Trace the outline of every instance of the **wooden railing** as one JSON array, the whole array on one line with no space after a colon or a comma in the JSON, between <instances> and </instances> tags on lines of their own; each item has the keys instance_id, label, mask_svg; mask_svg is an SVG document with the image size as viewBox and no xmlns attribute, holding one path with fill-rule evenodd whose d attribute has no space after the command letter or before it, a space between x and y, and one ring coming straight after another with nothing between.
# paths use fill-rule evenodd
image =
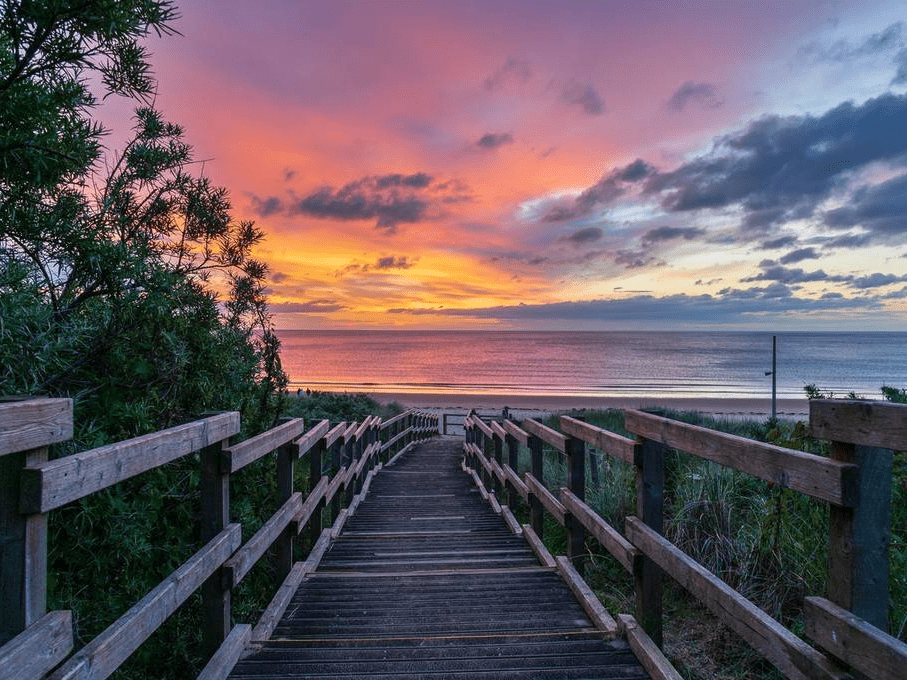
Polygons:
<instances>
[{"instance_id":1,"label":"wooden railing","mask_svg":"<svg viewBox=\"0 0 907 680\"><path fill-rule=\"evenodd\" d=\"M892 451L907 450L907 405L861 401L815 400L810 403L810 435L831 442L831 458L823 457L726 434L641 411L625 412L625 428L636 437L631 439L567 416L559 417L559 432L533 420L486 422L474 414L467 419L464 448L467 470L511 526L518 526L511 509L525 501L532 522L521 529L542 556L545 552L540 540L545 512L566 529L568 561L582 574L587 537L596 540L635 579L636 618L659 647L662 643L662 575L673 578L786 676L795 680L851 679L848 667L874 680L895 680L906 677L907 645L887 634L888 560ZM815 647L805 642L664 537L664 457L669 447L827 502L829 509L828 542L828 581L826 597L807 597L804 604L805 629ZM586 445L633 466L636 472L636 516L627 517L622 534L585 503ZM545 486L543 448L548 446L565 457L567 485L554 492ZM529 450L529 470L519 471L520 446Z\"/></svg>"},{"instance_id":2,"label":"wooden railing","mask_svg":"<svg viewBox=\"0 0 907 680\"><path fill-rule=\"evenodd\" d=\"M240 431L239 413L229 412L108 446L49 460L48 447L73 437L72 402L68 399L38 399L0 404L0 643L0 680L40 678L51 672L51 680L98 679L109 677L194 591L202 590L202 632L211 660L199 677L209 680L225 676L249 640L267 639L301 579L314 568L328 544L364 494L374 473L414 443L438 433L438 416L410 411L388 420L373 415L358 423L320 422L307 430L302 419L293 419L248 440L231 444L229 440ZM47 612L47 514L55 509L192 453L200 453L201 549L105 630L74 654L72 620L70 611ZM230 523L230 476L274 451L279 509L243 544L240 524ZM231 623L231 593L259 559L273 548L280 585L257 625ZM293 542L307 528L315 542L305 561L293 563ZM294 465L306 456L309 460L309 487L305 493L293 489ZM325 513L329 508L332 525L325 529Z\"/></svg>"}]
</instances>

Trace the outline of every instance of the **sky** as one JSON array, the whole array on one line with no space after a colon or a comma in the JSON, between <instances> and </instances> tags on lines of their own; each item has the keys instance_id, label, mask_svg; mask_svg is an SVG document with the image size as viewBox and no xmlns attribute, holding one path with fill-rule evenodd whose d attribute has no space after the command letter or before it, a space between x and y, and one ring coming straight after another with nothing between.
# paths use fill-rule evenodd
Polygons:
<instances>
[{"instance_id":1,"label":"sky","mask_svg":"<svg viewBox=\"0 0 907 680\"><path fill-rule=\"evenodd\" d=\"M150 40L160 110L183 127L207 176L229 189L237 219L254 219L268 235L257 255L270 266L269 300L278 329L364 328L905 330L907 307L907 2L553 2L549 0L407 1L183 0L176 36ZM111 103L106 115L128 119L125 103Z\"/></svg>"}]
</instances>

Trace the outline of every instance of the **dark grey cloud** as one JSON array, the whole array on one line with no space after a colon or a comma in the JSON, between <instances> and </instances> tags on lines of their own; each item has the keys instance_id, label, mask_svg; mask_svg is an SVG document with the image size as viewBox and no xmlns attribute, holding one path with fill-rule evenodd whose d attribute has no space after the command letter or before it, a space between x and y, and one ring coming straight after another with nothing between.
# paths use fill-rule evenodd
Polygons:
<instances>
[{"instance_id":1,"label":"dark grey cloud","mask_svg":"<svg viewBox=\"0 0 907 680\"><path fill-rule=\"evenodd\" d=\"M571 205L554 207L542 219L546 222L555 222L569 220L589 214L597 205L606 204L625 194L631 186L657 173L655 168L641 159L637 159L626 166L614 170L603 178L597 183L580 194Z\"/></svg>"},{"instance_id":2,"label":"dark grey cloud","mask_svg":"<svg viewBox=\"0 0 907 680\"><path fill-rule=\"evenodd\" d=\"M692 227L683 227L663 226L650 229L644 233L641 239L643 245L645 246L660 242L672 241L677 239L692 240L705 234L705 230L700 228Z\"/></svg>"},{"instance_id":3,"label":"dark grey cloud","mask_svg":"<svg viewBox=\"0 0 907 680\"><path fill-rule=\"evenodd\" d=\"M509 133L487 133L480 138L476 143L476 146L482 149L490 150L505 145L513 143L513 136Z\"/></svg>"},{"instance_id":4,"label":"dark grey cloud","mask_svg":"<svg viewBox=\"0 0 907 680\"><path fill-rule=\"evenodd\" d=\"M835 280L821 269L811 272L807 272L800 268L790 268L777 264L770 260L764 260L759 266L763 269L760 273L751 277L741 279L742 282L773 281L788 285L819 281Z\"/></svg>"},{"instance_id":5,"label":"dark grey cloud","mask_svg":"<svg viewBox=\"0 0 907 680\"><path fill-rule=\"evenodd\" d=\"M676 112L682 112L687 106L692 105L704 109L713 109L721 107L723 103L718 97L716 88L713 84L702 82L686 81L672 95L665 106L670 110Z\"/></svg>"},{"instance_id":6,"label":"dark grey cloud","mask_svg":"<svg viewBox=\"0 0 907 680\"><path fill-rule=\"evenodd\" d=\"M484 84L485 89L491 91L500 89L509 84L517 83L518 84L524 83L530 80L532 76L532 68L528 61L514 58L509 58L503 65L485 79Z\"/></svg>"},{"instance_id":7,"label":"dark grey cloud","mask_svg":"<svg viewBox=\"0 0 907 680\"><path fill-rule=\"evenodd\" d=\"M341 304L335 300L323 299L318 299L304 302L280 303L269 303L268 307L271 312L280 313L297 313L320 314L330 313L343 310L349 308L345 305Z\"/></svg>"},{"instance_id":8,"label":"dark grey cloud","mask_svg":"<svg viewBox=\"0 0 907 680\"><path fill-rule=\"evenodd\" d=\"M895 75L890 83L893 85L907 85L907 48L906 48L899 51L895 57L894 62L896 69Z\"/></svg>"},{"instance_id":9,"label":"dark grey cloud","mask_svg":"<svg viewBox=\"0 0 907 680\"><path fill-rule=\"evenodd\" d=\"M719 139L712 152L668 172L654 174L645 181L644 193L660 197L665 209L675 212L741 207L746 215L742 227L757 234L785 221L810 217L818 204L844 185L853 173L876 161L904 162L907 156L907 97L886 94L861 104L844 103L820 116L768 116L752 123L742 130Z\"/></svg>"},{"instance_id":10,"label":"dark grey cloud","mask_svg":"<svg viewBox=\"0 0 907 680\"><path fill-rule=\"evenodd\" d=\"M269 275L271 280L276 283L280 283L288 279L290 275L280 272L274 272Z\"/></svg>"},{"instance_id":11,"label":"dark grey cloud","mask_svg":"<svg viewBox=\"0 0 907 680\"><path fill-rule=\"evenodd\" d=\"M820 255L813 247L807 247L794 250L784 255L779 258L779 263L783 265L793 264L810 259L819 259Z\"/></svg>"},{"instance_id":12,"label":"dark grey cloud","mask_svg":"<svg viewBox=\"0 0 907 680\"><path fill-rule=\"evenodd\" d=\"M623 266L627 269L634 269L652 266L665 266L665 262L653 256L647 251L643 250L637 251L627 249L617 251L614 256L614 263Z\"/></svg>"},{"instance_id":13,"label":"dark grey cloud","mask_svg":"<svg viewBox=\"0 0 907 680\"><path fill-rule=\"evenodd\" d=\"M389 313L415 315L444 315L456 317L526 321L590 321L605 324L660 324L671 321L687 324L737 324L770 315L819 313L852 309L871 311L880 308L879 302L863 298L856 300L835 296L816 299L795 297L783 284L775 284L764 288L727 289L716 295L687 296L682 294L664 297L641 295L609 300L574 301L544 304L526 304L468 309L443 309L435 308L417 309L391 308Z\"/></svg>"},{"instance_id":14,"label":"dark grey cloud","mask_svg":"<svg viewBox=\"0 0 907 680\"><path fill-rule=\"evenodd\" d=\"M367 176L349 183L340 188L322 187L303 196L292 195L289 199L252 196L253 207L261 217L280 212L289 215L303 215L316 218L344 221L376 219L375 227L389 233L394 233L400 223L415 223L426 219L429 210L437 204L469 200L468 187L457 181L437 182L430 174L420 172L411 174L394 173L382 175Z\"/></svg>"},{"instance_id":15,"label":"dark grey cloud","mask_svg":"<svg viewBox=\"0 0 907 680\"><path fill-rule=\"evenodd\" d=\"M353 273L366 273L372 271L403 270L413 268L419 259L403 255L403 256L388 255L377 258L374 262L368 263L353 262L347 265L334 274L338 277Z\"/></svg>"},{"instance_id":16,"label":"dark grey cloud","mask_svg":"<svg viewBox=\"0 0 907 680\"><path fill-rule=\"evenodd\" d=\"M858 289L869 289L881 287L901 282L907 281L907 276L898 276L890 274L875 273L868 275L854 278L849 284Z\"/></svg>"},{"instance_id":17,"label":"dark grey cloud","mask_svg":"<svg viewBox=\"0 0 907 680\"><path fill-rule=\"evenodd\" d=\"M595 227L589 227L580 229L565 237L563 240L569 241L577 245L580 245L596 241L602 238L604 232L601 228Z\"/></svg>"},{"instance_id":18,"label":"dark grey cloud","mask_svg":"<svg viewBox=\"0 0 907 680\"><path fill-rule=\"evenodd\" d=\"M563 89L561 95L562 100L568 104L580 107L586 114L595 116L600 115L605 112L605 106L602 98L590 83L581 83L577 81L570 81Z\"/></svg>"},{"instance_id":19,"label":"dark grey cloud","mask_svg":"<svg viewBox=\"0 0 907 680\"><path fill-rule=\"evenodd\" d=\"M801 47L798 51L801 56L814 61L823 61L844 62L863 57L881 54L900 48L904 45L903 30L903 22L895 22L879 32L871 35L861 43L855 44L846 40L839 40L827 46L817 41Z\"/></svg>"},{"instance_id":20,"label":"dark grey cloud","mask_svg":"<svg viewBox=\"0 0 907 680\"><path fill-rule=\"evenodd\" d=\"M863 247L870 244L872 240L872 235L868 233L850 234L844 235L827 240L822 245L827 249L833 249L840 248L849 249Z\"/></svg>"},{"instance_id":21,"label":"dark grey cloud","mask_svg":"<svg viewBox=\"0 0 907 680\"><path fill-rule=\"evenodd\" d=\"M907 174L903 174L875 186L860 188L845 206L826 212L824 218L825 225L837 229L848 229L854 227L861 227L883 241L902 240L907 236Z\"/></svg>"},{"instance_id":22,"label":"dark grey cloud","mask_svg":"<svg viewBox=\"0 0 907 680\"><path fill-rule=\"evenodd\" d=\"M284 180L288 182L295 178L297 175L297 171L293 169L289 168L285 168L283 172Z\"/></svg>"},{"instance_id":23,"label":"dark grey cloud","mask_svg":"<svg viewBox=\"0 0 907 680\"><path fill-rule=\"evenodd\" d=\"M784 236L778 238L765 241L759 245L760 248L766 250L771 250L785 248L789 247L797 243L797 237L793 236Z\"/></svg>"}]
</instances>

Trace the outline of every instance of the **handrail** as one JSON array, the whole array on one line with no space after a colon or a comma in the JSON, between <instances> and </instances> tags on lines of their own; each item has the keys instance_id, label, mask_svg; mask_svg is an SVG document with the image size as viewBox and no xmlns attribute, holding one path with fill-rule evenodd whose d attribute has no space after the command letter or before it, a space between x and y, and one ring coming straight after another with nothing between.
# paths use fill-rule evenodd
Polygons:
<instances>
[{"instance_id":1,"label":"handrail","mask_svg":"<svg viewBox=\"0 0 907 680\"><path fill-rule=\"evenodd\" d=\"M0 602L3 619L0 636L0 678L39 677L54 669L52 680L108 678L195 590L202 589L203 631L212 657L201 678L225 677L248 641L272 625L275 611L272 607L254 630L247 624L231 625L230 594L267 551L276 546L279 580L313 570L330 539L332 529L325 530L300 570L292 566L293 540L308 525L321 531L323 508L336 506L333 529L335 533L360 501L374 475L391 455L399 455L420 440L438 433L438 416L411 410L384 423L379 416L368 416L360 423L334 425L324 419L306 431L302 418L292 419L240 443L226 445L240 429L238 412L223 413L143 436L48 461L46 447L72 437L72 402L66 398L0 402L0 471L17 482L18 493L0 497L4 512L33 537L22 543L20 556L5 555L3 579L20 580L24 598ZM47 512L198 451L201 460L202 536L205 545L93 640L69 657L74 642L70 612L45 613ZM279 507L244 544L240 525L229 523L229 477L275 450ZM303 456L311 457L310 491L304 495L293 490L293 462ZM323 455L343 443L353 459L341 466L333 464L333 476L323 474ZM7 575L6 568L20 558L25 570ZM396 436L382 445L379 434L393 431ZM342 497L353 503L349 508L337 505ZM287 595L284 587L275 598L278 602Z\"/></svg>"},{"instance_id":2,"label":"handrail","mask_svg":"<svg viewBox=\"0 0 907 680\"><path fill-rule=\"evenodd\" d=\"M841 607L840 601L866 607L850 589L857 572L885 575L889 568L877 555L885 553L890 516L884 491L890 484L891 449L907 450L907 405L849 400L815 400L810 403L810 434L833 441L831 458L759 442L635 410L625 411L625 428L636 436L634 440L568 416L559 416L560 432L529 418L518 428L508 420L480 424L474 416L465 423L464 466L493 504L497 502L490 480L503 477L515 493L513 479L525 480L523 500L529 503L533 523L523 528L528 541L542 532L542 512L546 512L571 532L579 525L634 576L641 627L661 644L661 573L668 573L787 676L797 680L820 678L843 680L850 677L841 664L847 664L869 677L890 680L901 677L907 660L907 645ZM829 541L836 545L862 533L861 543L870 540L865 564L855 552L829 548L829 590L839 601L838 605L824 598L807 597L804 609L807 634L816 647L810 646L661 535L663 458L667 446L830 503ZM627 517L623 534L611 525L583 500L584 478L572 471L584 468L584 443L637 468L638 507L642 517ZM571 488L560 488L559 499L545 486L542 470L543 443L565 455ZM528 446L533 470L517 470L491 459L486 447L500 439ZM888 601L879 592L868 594L872 607ZM856 514L860 502L882 504ZM520 495L511 493L511 507ZM486 476L483 483L475 471Z\"/></svg>"}]
</instances>

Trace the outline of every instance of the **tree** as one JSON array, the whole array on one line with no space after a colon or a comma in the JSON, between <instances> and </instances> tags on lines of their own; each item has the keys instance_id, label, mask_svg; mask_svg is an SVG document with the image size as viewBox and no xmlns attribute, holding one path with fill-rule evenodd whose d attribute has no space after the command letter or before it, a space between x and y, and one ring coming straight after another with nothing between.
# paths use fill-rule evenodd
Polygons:
<instances>
[{"instance_id":1,"label":"tree","mask_svg":"<svg viewBox=\"0 0 907 680\"><path fill-rule=\"evenodd\" d=\"M168 0L32 1L0 2L0 326L0 392L75 396L80 435L87 441L125 437L185 420L204 409L238 408L253 429L273 419L286 382L264 294L267 267L251 255L264 233L252 222L233 220L227 192L196 173L191 150L180 127L167 121L151 105L155 86L143 40L150 35L174 34L175 6ZM132 137L120 153L105 157L101 143L105 130L90 116L99 103L91 86L107 95L128 96L139 103Z\"/></svg>"}]
</instances>

